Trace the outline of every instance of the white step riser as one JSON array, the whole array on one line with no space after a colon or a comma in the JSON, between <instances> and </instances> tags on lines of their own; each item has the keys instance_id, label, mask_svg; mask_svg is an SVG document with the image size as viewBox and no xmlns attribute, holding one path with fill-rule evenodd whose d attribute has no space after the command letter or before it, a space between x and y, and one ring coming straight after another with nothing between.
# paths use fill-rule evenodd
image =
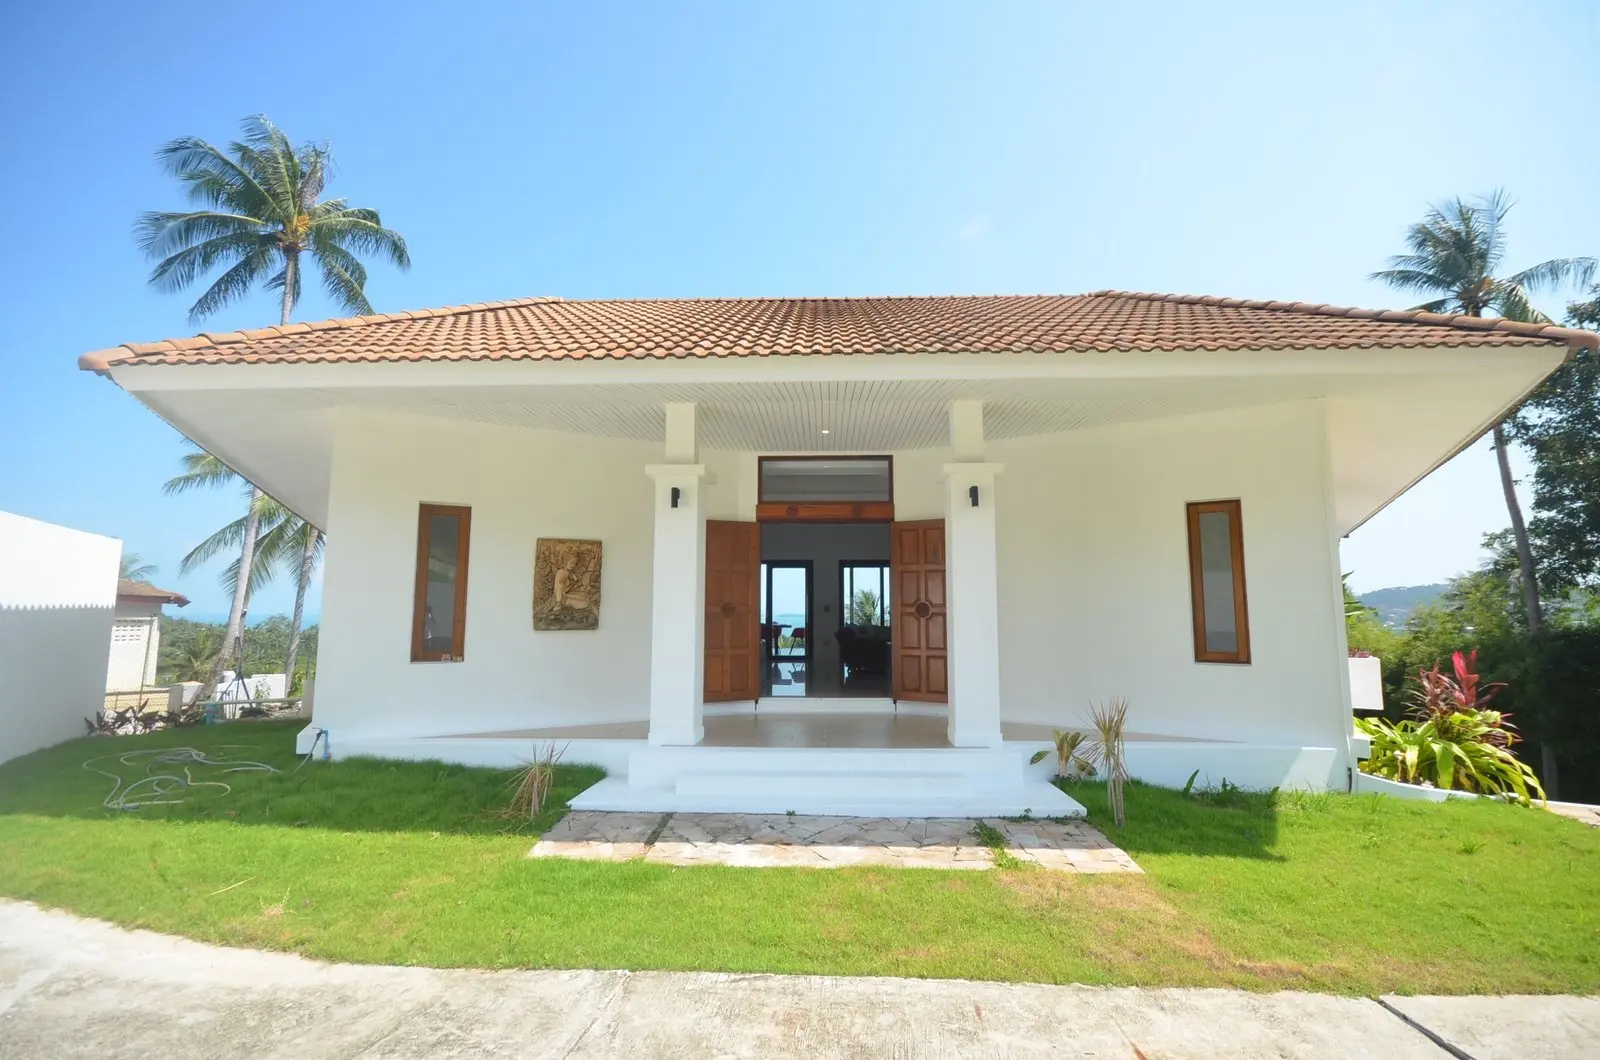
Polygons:
<instances>
[{"instance_id":1,"label":"white step riser","mask_svg":"<svg viewBox=\"0 0 1600 1060\"><path fill-rule=\"evenodd\" d=\"M835 792L827 796L776 795L758 791L743 791L736 794L683 794L667 788L635 787L619 780L606 780L571 800L574 810L616 810L640 812L797 814L866 817L944 817L963 818L1005 816L1082 816L1083 807L1047 783L1035 782L1012 793L978 793L907 798L876 797Z\"/></svg>"},{"instance_id":2,"label":"white step riser","mask_svg":"<svg viewBox=\"0 0 1600 1060\"><path fill-rule=\"evenodd\" d=\"M679 777L674 786L675 792L685 795L727 795L750 793L774 797L837 798L842 796L902 799L963 795L981 791L1007 791L1015 795L1021 788L1020 777L1007 786L997 784L977 785L970 777L955 775L927 775L859 776L846 779L835 775L780 774L774 775L713 774L688 773Z\"/></svg>"}]
</instances>

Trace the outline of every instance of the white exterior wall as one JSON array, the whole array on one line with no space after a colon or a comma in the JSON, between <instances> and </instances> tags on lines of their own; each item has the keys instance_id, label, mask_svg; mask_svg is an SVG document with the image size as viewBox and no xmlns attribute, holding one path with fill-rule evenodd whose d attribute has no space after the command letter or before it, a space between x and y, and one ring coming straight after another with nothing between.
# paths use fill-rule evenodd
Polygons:
<instances>
[{"instance_id":1,"label":"white exterior wall","mask_svg":"<svg viewBox=\"0 0 1600 1060\"><path fill-rule=\"evenodd\" d=\"M84 718L92 718L103 706L102 679L106 673L122 542L0 511L0 589L0 762L84 733Z\"/></svg>"},{"instance_id":2,"label":"white exterior wall","mask_svg":"<svg viewBox=\"0 0 1600 1060\"><path fill-rule=\"evenodd\" d=\"M989 444L986 458L1006 466L992 490L996 516L1002 717L1064 726L1082 723L1089 701L1127 695L1132 730L1273 746L1332 748L1327 781L1341 787L1349 721L1322 404L1304 402ZM642 719L649 710L654 487L644 467L661 461L662 445L384 413L341 412L334 455L317 711L318 724L359 736L410 737ZM1245 665L1194 662L1185 503L1241 498L1253 663ZM418 503L468 504L473 509L464 663L409 662ZM597 632L534 633L530 620L534 539L543 536L598 538L604 542L603 603ZM704 451L703 514L712 519L753 519L758 454ZM944 517L946 448L894 453L896 516L908 519Z\"/></svg>"},{"instance_id":3,"label":"white exterior wall","mask_svg":"<svg viewBox=\"0 0 1600 1060\"><path fill-rule=\"evenodd\" d=\"M1125 695L1130 701L1129 730L1267 745L1330 747L1339 752L1329 780L1341 788L1350 721L1333 524L1328 497L1322 403L1300 402L993 444L989 456L1007 466L998 483L1002 700L1006 719L1081 726L1090 702ZM1194 658L1185 503L1240 498L1252 663L1199 663Z\"/></svg>"},{"instance_id":4,"label":"white exterior wall","mask_svg":"<svg viewBox=\"0 0 1600 1060\"><path fill-rule=\"evenodd\" d=\"M657 445L388 414L344 412L336 429L318 665L317 724L361 735L418 736L642 718L648 705L653 487L644 467L660 458ZM425 502L471 506L464 662L410 662L418 506ZM538 537L590 538L603 542L602 599L598 631L533 632L532 624L533 557Z\"/></svg>"}]
</instances>

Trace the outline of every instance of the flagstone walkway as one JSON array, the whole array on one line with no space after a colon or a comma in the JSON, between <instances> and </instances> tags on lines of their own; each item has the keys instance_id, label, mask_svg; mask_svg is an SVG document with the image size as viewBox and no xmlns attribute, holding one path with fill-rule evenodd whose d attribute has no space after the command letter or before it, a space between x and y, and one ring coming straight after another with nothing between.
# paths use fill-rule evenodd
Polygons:
<instances>
[{"instance_id":1,"label":"flagstone walkway","mask_svg":"<svg viewBox=\"0 0 1600 1060\"><path fill-rule=\"evenodd\" d=\"M1076 821L983 819L1004 843L1000 850L984 843L977 834L979 820L962 818L875 818L750 814L677 814L574 811L541 838L529 856L615 861L639 859L673 865L718 864L751 867L802 867L883 866L970 870L990 869L1006 857L1052 871L1081 873L1142 872L1133 859L1093 827Z\"/></svg>"}]
</instances>

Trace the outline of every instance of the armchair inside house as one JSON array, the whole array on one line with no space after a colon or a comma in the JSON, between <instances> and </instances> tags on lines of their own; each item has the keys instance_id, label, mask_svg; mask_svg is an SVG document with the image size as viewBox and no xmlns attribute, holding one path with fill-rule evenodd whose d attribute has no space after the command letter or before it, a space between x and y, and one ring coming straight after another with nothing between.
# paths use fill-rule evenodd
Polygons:
<instances>
[{"instance_id":1,"label":"armchair inside house","mask_svg":"<svg viewBox=\"0 0 1600 1060\"><path fill-rule=\"evenodd\" d=\"M837 632L836 639L847 678L867 674L881 675L887 673L890 655L890 630L888 626L865 625L843 625Z\"/></svg>"}]
</instances>

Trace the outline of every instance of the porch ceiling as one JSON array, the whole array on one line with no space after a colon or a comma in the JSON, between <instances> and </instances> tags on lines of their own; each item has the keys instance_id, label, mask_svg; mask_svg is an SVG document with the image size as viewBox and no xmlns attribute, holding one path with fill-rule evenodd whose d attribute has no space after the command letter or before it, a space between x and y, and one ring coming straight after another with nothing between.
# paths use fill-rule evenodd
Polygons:
<instances>
[{"instance_id":1,"label":"porch ceiling","mask_svg":"<svg viewBox=\"0 0 1600 1060\"><path fill-rule=\"evenodd\" d=\"M944 446L949 440L949 401L964 398L985 400L985 435L998 440L1322 396L1344 389L1341 381L1318 377L1191 380L895 380L546 387L406 388L303 392L295 398L298 409L353 407L505 426L654 441L664 437L664 402L696 402L701 444L709 448L766 451L887 451Z\"/></svg>"}]
</instances>

